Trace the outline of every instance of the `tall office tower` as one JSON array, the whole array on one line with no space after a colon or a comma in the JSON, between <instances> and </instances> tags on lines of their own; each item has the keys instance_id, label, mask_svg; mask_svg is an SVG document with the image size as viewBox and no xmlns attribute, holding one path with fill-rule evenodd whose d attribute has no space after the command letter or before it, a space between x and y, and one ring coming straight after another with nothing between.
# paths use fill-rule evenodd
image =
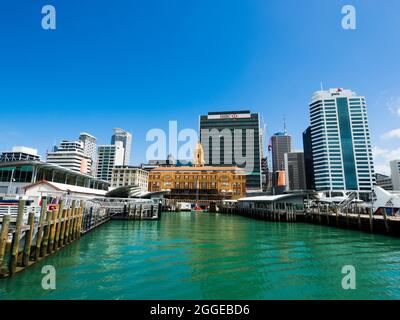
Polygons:
<instances>
[{"instance_id":1,"label":"tall office tower","mask_svg":"<svg viewBox=\"0 0 400 320\"><path fill-rule=\"evenodd\" d=\"M315 183L317 191L326 191L332 195L332 191L357 191L362 198L366 198L375 183L374 168L372 154L365 99L352 91L339 88L326 91L318 91L313 95L310 105L310 115L313 159L314 163Z\"/></svg>"},{"instance_id":2,"label":"tall office tower","mask_svg":"<svg viewBox=\"0 0 400 320\"><path fill-rule=\"evenodd\" d=\"M90 157L84 153L84 145L82 141L67 141L65 140L60 143L58 147L55 147L53 151L47 153L47 158L46 162L49 163L54 164L79 172L90 175L91 171L92 161Z\"/></svg>"},{"instance_id":3,"label":"tall office tower","mask_svg":"<svg viewBox=\"0 0 400 320\"><path fill-rule=\"evenodd\" d=\"M272 168L274 173L278 171L284 170L284 154L286 153L290 153L292 150L292 138L291 136L287 134L286 129L285 132L280 132L276 133L271 137L272 155Z\"/></svg>"},{"instance_id":4,"label":"tall office tower","mask_svg":"<svg viewBox=\"0 0 400 320\"><path fill-rule=\"evenodd\" d=\"M312 149L311 130L311 126L309 126L303 133L303 137L304 159L305 169L306 185L306 189L309 190L315 190L315 186L314 167Z\"/></svg>"},{"instance_id":5,"label":"tall office tower","mask_svg":"<svg viewBox=\"0 0 400 320\"><path fill-rule=\"evenodd\" d=\"M124 160L123 165L129 165L130 163L131 148L132 140L132 134L119 128L114 128L113 130L114 134L112 135L111 142L112 145L117 144L115 143L119 141L122 142L122 146L124 149Z\"/></svg>"},{"instance_id":6,"label":"tall office tower","mask_svg":"<svg viewBox=\"0 0 400 320\"><path fill-rule=\"evenodd\" d=\"M96 174L97 158L97 141L95 137L85 132L81 132L79 138L79 140L83 142L83 149L85 154L91 158L92 162L92 166L91 173L94 176Z\"/></svg>"},{"instance_id":7,"label":"tall office tower","mask_svg":"<svg viewBox=\"0 0 400 320\"><path fill-rule=\"evenodd\" d=\"M289 153L285 153L284 158L285 167L286 183L286 190L288 191L301 190L305 190L306 188L305 166L304 163L304 152L291 152Z\"/></svg>"},{"instance_id":8,"label":"tall office tower","mask_svg":"<svg viewBox=\"0 0 400 320\"><path fill-rule=\"evenodd\" d=\"M112 177L112 169L116 166L120 166L124 165L124 150L122 141L117 141L112 145L98 145L97 166L97 173L96 177L102 180L110 181L111 183Z\"/></svg>"},{"instance_id":9,"label":"tall office tower","mask_svg":"<svg viewBox=\"0 0 400 320\"><path fill-rule=\"evenodd\" d=\"M246 172L246 188L248 191L255 190L261 190L261 167L260 118L259 114L246 111L213 112L209 112L208 115L201 115L199 120L200 128L200 140L204 150L205 164L212 166L237 166Z\"/></svg>"},{"instance_id":10,"label":"tall office tower","mask_svg":"<svg viewBox=\"0 0 400 320\"><path fill-rule=\"evenodd\" d=\"M393 190L397 190L396 191L400 190L400 160L394 160L390 162L391 176L392 184L393 186Z\"/></svg>"}]
</instances>

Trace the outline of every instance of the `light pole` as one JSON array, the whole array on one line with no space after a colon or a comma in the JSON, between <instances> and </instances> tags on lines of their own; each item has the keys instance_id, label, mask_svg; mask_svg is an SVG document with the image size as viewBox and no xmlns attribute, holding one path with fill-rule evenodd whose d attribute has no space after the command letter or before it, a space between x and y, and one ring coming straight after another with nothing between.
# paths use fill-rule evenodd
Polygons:
<instances>
[{"instance_id":1,"label":"light pole","mask_svg":"<svg viewBox=\"0 0 400 320\"><path fill-rule=\"evenodd\" d=\"M12 182L13 182L15 181L14 176L15 169L16 168L12 169L12 175L11 173L10 183L8 189L8 194L10 194L12 190Z\"/></svg>"}]
</instances>

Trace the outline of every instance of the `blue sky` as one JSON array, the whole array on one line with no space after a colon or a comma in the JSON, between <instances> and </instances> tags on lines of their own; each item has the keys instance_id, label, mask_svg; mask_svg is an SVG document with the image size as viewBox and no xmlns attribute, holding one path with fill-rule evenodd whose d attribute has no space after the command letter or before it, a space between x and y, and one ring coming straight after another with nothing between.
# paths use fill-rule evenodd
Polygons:
<instances>
[{"instance_id":1,"label":"blue sky","mask_svg":"<svg viewBox=\"0 0 400 320\"><path fill-rule=\"evenodd\" d=\"M15 144L38 148L42 155L61 139L77 139L80 131L86 131L96 136L99 143L109 143L113 127L120 127L133 132L132 164L144 161L147 146L145 139L147 131L153 128L168 128L168 120L178 120L178 129L197 128L199 115L209 111L245 109L261 113L267 124L270 134L282 129L284 116L297 149L302 147L301 134L308 124L308 103L313 92L319 89L322 80L324 87L342 87L351 89L367 98L372 140L375 150L377 171L387 171L387 162L393 158L400 158L400 65L400 2L396 0L339 1L335 0L192 0L121 0L117 1L81 0L56 1L2 0L0 14L0 104L2 119L0 126L0 150L9 149ZM41 29L41 7L47 4L55 5L57 12L57 30ZM357 11L357 30L341 29L341 8L346 4L353 4Z\"/></svg>"}]
</instances>

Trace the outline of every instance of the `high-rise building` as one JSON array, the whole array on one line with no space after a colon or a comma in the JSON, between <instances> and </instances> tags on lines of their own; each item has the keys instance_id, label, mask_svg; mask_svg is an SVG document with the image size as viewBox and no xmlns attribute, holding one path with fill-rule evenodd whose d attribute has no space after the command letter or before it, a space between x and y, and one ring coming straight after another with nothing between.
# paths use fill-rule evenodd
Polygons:
<instances>
[{"instance_id":1,"label":"high-rise building","mask_svg":"<svg viewBox=\"0 0 400 320\"><path fill-rule=\"evenodd\" d=\"M285 153L284 158L285 167L286 183L286 190L288 191L301 190L305 190L306 188L305 166L304 163L304 152L291 152L289 153Z\"/></svg>"},{"instance_id":2,"label":"high-rise building","mask_svg":"<svg viewBox=\"0 0 400 320\"><path fill-rule=\"evenodd\" d=\"M292 150L292 137L285 132L280 132L276 133L271 137L272 155L272 166L273 172L284 170L284 154L286 153L290 153Z\"/></svg>"},{"instance_id":3,"label":"high-rise building","mask_svg":"<svg viewBox=\"0 0 400 320\"><path fill-rule=\"evenodd\" d=\"M400 160L394 160L390 162L391 176L391 178L393 186L393 190L397 190L396 191L400 190Z\"/></svg>"},{"instance_id":4,"label":"high-rise building","mask_svg":"<svg viewBox=\"0 0 400 320\"><path fill-rule=\"evenodd\" d=\"M47 163L58 165L69 169L75 171L90 175L91 171L92 161L90 157L84 153L84 145L82 141L67 141L65 140L60 143L58 147L54 147L53 151L47 153Z\"/></svg>"},{"instance_id":5,"label":"high-rise building","mask_svg":"<svg viewBox=\"0 0 400 320\"><path fill-rule=\"evenodd\" d=\"M96 174L96 168L97 148L97 141L95 137L85 132L81 132L79 138L79 140L83 142L83 148L84 154L85 154L91 158L92 162L91 174L94 175Z\"/></svg>"},{"instance_id":6,"label":"high-rise building","mask_svg":"<svg viewBox=\"0 0 400 320\"><path fill-rule=\"evenodd\" d=\"M124 165L124 151L123 144L121 141L117 141L112 145L98 145L97 166L97 178L111 182L112 178L112 169L116 166L120 166Z\"/></svg>"},{"instance_id":7,"label":"high-rise building","mask_svg":"<svg viewBox=\"0 0 400 320\"><path fill-rule=\"evenodd\" d=\"M329 192L338 190L343 191L356 191L362 196L371 191L375 182L373 161L365 98L352 91L339 88L326 91L317 91L313 96L309 106L310 110L312 145L316 190Z\"/></svg>"},{"instance_id":8,"label":"high-rise building","mask_svg":"<svg viewBox=\"0 0 400 320\"><path fill-rule=\"evenodd\" d=\"M312 149L311 127L310 125L303 133L303 137L304 159L305 169L306 185L306 189L309 190L315 190L315 186L314 167Z\"/></svg>"},{"instance_id":9,"label":"high-rise building","mask_svg":"<svg viewBox=\"0 0 400 320\"><path fill-rule=\"evenodd\" d=\"M122 146L124 149L124 156L123 165L129 165L130 163L131 148L132 142L132 137L131 133L119 128L114 128L113 130L113 134L111 140L111 145L115 145L118 141L122 142Z\"/></svg>"},{"instance_id":10,"label":"high-rise building","mask_svg":"<svg viewBox=\"0 0 400 320\"><path fill-rule=\"evenodd\" d=\"M236 166L243 169L246 173L246 186L247 190L261 190L261 155L260 132L260 118L259 114L246 111L210 112L207 115L201 115L199 120L200 128L200 138L204 152L205 164L208 166Z\"/></svg>"},{"instance_id":11,"label":"high-rise building","mask_svg":"<svg viewBox=\"0 0 400 320\"><path fill-rule=\"evenodd\" d=\"M0 162L10 162L17 161L36 160L40 161L40 156L38 155L38 151L35 149L30 148L21 146L14 146L11 151L6 151L1 154L0 158Z\"/></svg>"}]
</instances>

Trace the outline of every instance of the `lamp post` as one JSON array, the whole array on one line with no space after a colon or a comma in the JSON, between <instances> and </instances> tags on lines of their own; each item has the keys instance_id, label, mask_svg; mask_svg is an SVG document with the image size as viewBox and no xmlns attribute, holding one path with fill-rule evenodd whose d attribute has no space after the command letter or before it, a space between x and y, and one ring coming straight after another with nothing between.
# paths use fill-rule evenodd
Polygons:
<instances>
[{"instance_id":1,"label":"lamp post","mask_svg":"<svg viewBox=\"0 0 400 320\"><path fill-rule=\"evenodd\" d=\"M10 183L8 189L8 194L11 194L12 188L12 182L16 181L15 180L14 177L15 167L14 169L13 167L11 177L10 179Z\"/></svg>"}]
</instances>

